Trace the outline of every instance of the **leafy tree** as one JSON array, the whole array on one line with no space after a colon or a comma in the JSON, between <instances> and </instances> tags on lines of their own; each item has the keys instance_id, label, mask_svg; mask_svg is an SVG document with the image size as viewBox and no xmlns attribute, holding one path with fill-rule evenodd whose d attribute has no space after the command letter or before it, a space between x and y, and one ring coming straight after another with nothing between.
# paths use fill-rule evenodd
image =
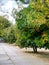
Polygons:
<instances>
[{"instance_id":1,"label":"leafy tree","mask_svg":"<svg viewBox=\"0 0 49 65\"><path fill-rule=\"evenodd\" d=\"M15 26L10 26L12 27L8 28L7 38L7 42L12 43L14 43L16 40L16 31Z\"/></svg>"},{"instance_id":2,"label":"leafy tree","mask_svg":"<svg viewBox=\"0 0 49 65\"><path fill-rule=\"evenodd\" d=\"M0 16L0 37L2 37L6 42L10 43L14 43L16 40L16 31L15 26L10 23L7 19L2 16Z\"/></svg>"},{"instance_id":3,"label":"leafy tree","mask_svg":"<svg viewBox=\"0 0 49 65\"><path fill-rule=\"evenodd\" d=\"M4 29L10 26L11 24L7 19L2 16L0 16L0 30L3 29Z\"/></svg>"},{"instance_id":4,"label":"leafy tree","mask_svg":"<svg viewBox=\"0 0 49 65\"><path fill-rule=\"evenodd\" d=\"M13 43L16 41L16 32L15 25L14 27L13 25L3 30L4 33L2 33L2 36L5 41L12 44Z\"/></svg>"},{"instance_id":5,"label":"leafy tree","mask_svg":"<svg viewBox=\"0 0 49 65\"><path fill-rule=\"evenodd\" d=\"M15 20L18 22L16 22L19 33L20 34L17 33L18 36L19 34L17 41L18 39L19 43L18 45L21 47L33 47L34 52L37 52L37 47L42 48L42 47L49 48L49 3L48 5L49 1L49 0L44 1L46 0L31 0L29 7L25 8L22 10L17 14L18 16L19 17Z\"/></svg>"},{"instance_id":6,"label":"leafy tree","mask_svg":"<svg viewBox=\"0 0 49 65\"><path fill-rule=\"evenodd\" d=\"M3 29L8 28L11 24L7 19L2 16L0 16L0 35L1 37L3 32L4 34Z\"/></svg>"}]
</instances>

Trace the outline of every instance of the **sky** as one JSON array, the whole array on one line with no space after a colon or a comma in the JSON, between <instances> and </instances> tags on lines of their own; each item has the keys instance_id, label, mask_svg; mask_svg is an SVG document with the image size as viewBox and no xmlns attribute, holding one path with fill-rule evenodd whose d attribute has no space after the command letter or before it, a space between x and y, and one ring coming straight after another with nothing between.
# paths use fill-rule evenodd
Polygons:
<instances>
[{"instance_id":1,"label":"sky","mask_svg":"<svg viewBox=\"0 0 49 65\"><path fill-rule=\"evenodd\" d=\"M27 5L25 4L20 3L22 2L19 3L19 1L16 2L15 0L0 0L0 14L1 16L5 16L7 18L14 24L15 24L15 19L10 15L12 15L12 11L14 8L18 10L17 11L21 8L18 8L18 2L20 7L21 6L22 7L23 5L23 8L28 6L28 3Z\"/></svg>"}]
</instances>

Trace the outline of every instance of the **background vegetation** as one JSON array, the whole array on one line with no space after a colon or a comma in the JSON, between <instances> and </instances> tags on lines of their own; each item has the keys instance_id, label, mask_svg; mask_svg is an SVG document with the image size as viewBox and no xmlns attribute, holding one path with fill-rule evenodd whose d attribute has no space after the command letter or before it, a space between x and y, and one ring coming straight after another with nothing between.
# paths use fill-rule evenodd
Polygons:
<instances>
[{"instance_id":1,"label":"background vegetation","mask_svg":"<svg viewBox=\"0 0 49 65\"><path fill-rule=\"evenodd\" d=\"M17 39L19 42L19 46L22 47L33 47L34 51L36 52L37 51L37 47L42 48L42 47L49 48L49 1L47 0L42 1L44 0L37 0L39 1L35 0L31 0L30 5L26 8L25 8L22 10L17 14L18 18L15 20L18 22L16 22L18 30L21 32L16 35L20 34L19 35L17 38L19 39Z\"/></svg>"},{"instance_id":2,"label":"background vegetation","mask_svg":"<svg viewBox=\"0 0 49 65\"><path fill-rule=\"evenodd\" d=\"M14 43L16 40L16 34L15 36L16 32L15 26L10 23L7 19L2 16L0 16L0 38L3 38L6 42L10 43Z\"/></svg>"},{"instance_id":3,"label":"background vegetation","mask_svg":"<svg viewBox=\"0 0 49 65\"><path fill-rule=\"evenodd\" d=\"M16 42L16 46L17 45L23 48L24 47L32 47L35 53L36 51L37 53L37 48L46 48L47 49L48 48L49 50L49 0L31 0L28 7L23 9L19 12L16 11L14 15L16 15L15 19L16 21L16 25L12 25L8 20L1 16L0 17L0 37L1 37L7 42L12 43ZM24 0L21 1L23 2Z\"/></svg>"}]
</instances>

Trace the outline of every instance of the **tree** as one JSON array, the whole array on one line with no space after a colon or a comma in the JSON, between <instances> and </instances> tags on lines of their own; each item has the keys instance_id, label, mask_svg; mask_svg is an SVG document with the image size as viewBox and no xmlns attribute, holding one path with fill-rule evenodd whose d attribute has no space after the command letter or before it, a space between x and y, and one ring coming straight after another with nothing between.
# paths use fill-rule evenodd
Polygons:
<instances>
[{"instance_id":1,"label":"tree","mask_svg":"<svg viewBox=\"0 0 49 65\"><path fill-rule=\"evenodd\" d=\"M2 16L0 16L0 35L1 37L3 32L4 34L3 29L8 28L11 24L7 19Z\"/></svg>"},{"instance_id":2,"label":"tree","mask_svg":"<svg viewBox=\"0 0 49 65\"><path fill-rule=\"evenodd\" d=\"M18 21L16 23L17 24L17 27L20 32L19 32L19 35L17 40L19 40L19 46L21 46L21 47L33 47L34 52L37 52L37 47L42 48L42 47L49 48L49 8L48 7L49 6L48 3L49 1L47 0L43 2L43 0L38 0L38 1L37 0L31 0L30 5L27 8L25 8L22 10L17 14L18 15L18 18L15 20ZM48 6L46 6L47 4ZM46 5L45 4L46 3ZM48 1L48 2L47 1ZM18 34L18 33L17 34Z\"/></svg>"},{"instance_id":3,"label":"tree","mask_svg":"<svg viewBox=\"0 0 49 65\"><path fill-rule=\"evenodd\" d=\"M4 33L2 33L2 36L5 41L12 44L13 43L16 41L16 31L15 26L11 25L11 26L3 30Z\"/></svg>"},{"instance_id":4,"label":"tree","mask_svg":"<svg viewBox=\"0 0 49 65\"><path fill-rule=\"evenodd\" d=\"M10 26L11 24L7 19L2 16L0 16L0 30L3 29L4 29Z\"/></svg>"}]
</instances>

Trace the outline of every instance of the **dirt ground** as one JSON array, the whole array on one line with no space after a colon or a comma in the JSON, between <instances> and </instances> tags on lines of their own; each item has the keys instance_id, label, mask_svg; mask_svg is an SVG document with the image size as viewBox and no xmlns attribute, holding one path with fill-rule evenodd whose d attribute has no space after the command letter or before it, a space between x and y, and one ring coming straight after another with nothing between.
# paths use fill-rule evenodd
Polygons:
<instances>
[{"instance_id":1,"label":"dirt ground","mask_svg":"<svg viewBox=\"0 0 49 65\"><path fill-rule=\"evenodd\" d=\"M40 48L36 49L39 51L36 53L34 53L32 48L28 48L26 49L24 48L20 50L24 51L23 52L28 54L28 53L34 56L35 57L40 58L38 59L42 59L48 62L49 62L49 50L47 49L46 51L44 48L38 49Z\"/></svg>"}]
</instances>

